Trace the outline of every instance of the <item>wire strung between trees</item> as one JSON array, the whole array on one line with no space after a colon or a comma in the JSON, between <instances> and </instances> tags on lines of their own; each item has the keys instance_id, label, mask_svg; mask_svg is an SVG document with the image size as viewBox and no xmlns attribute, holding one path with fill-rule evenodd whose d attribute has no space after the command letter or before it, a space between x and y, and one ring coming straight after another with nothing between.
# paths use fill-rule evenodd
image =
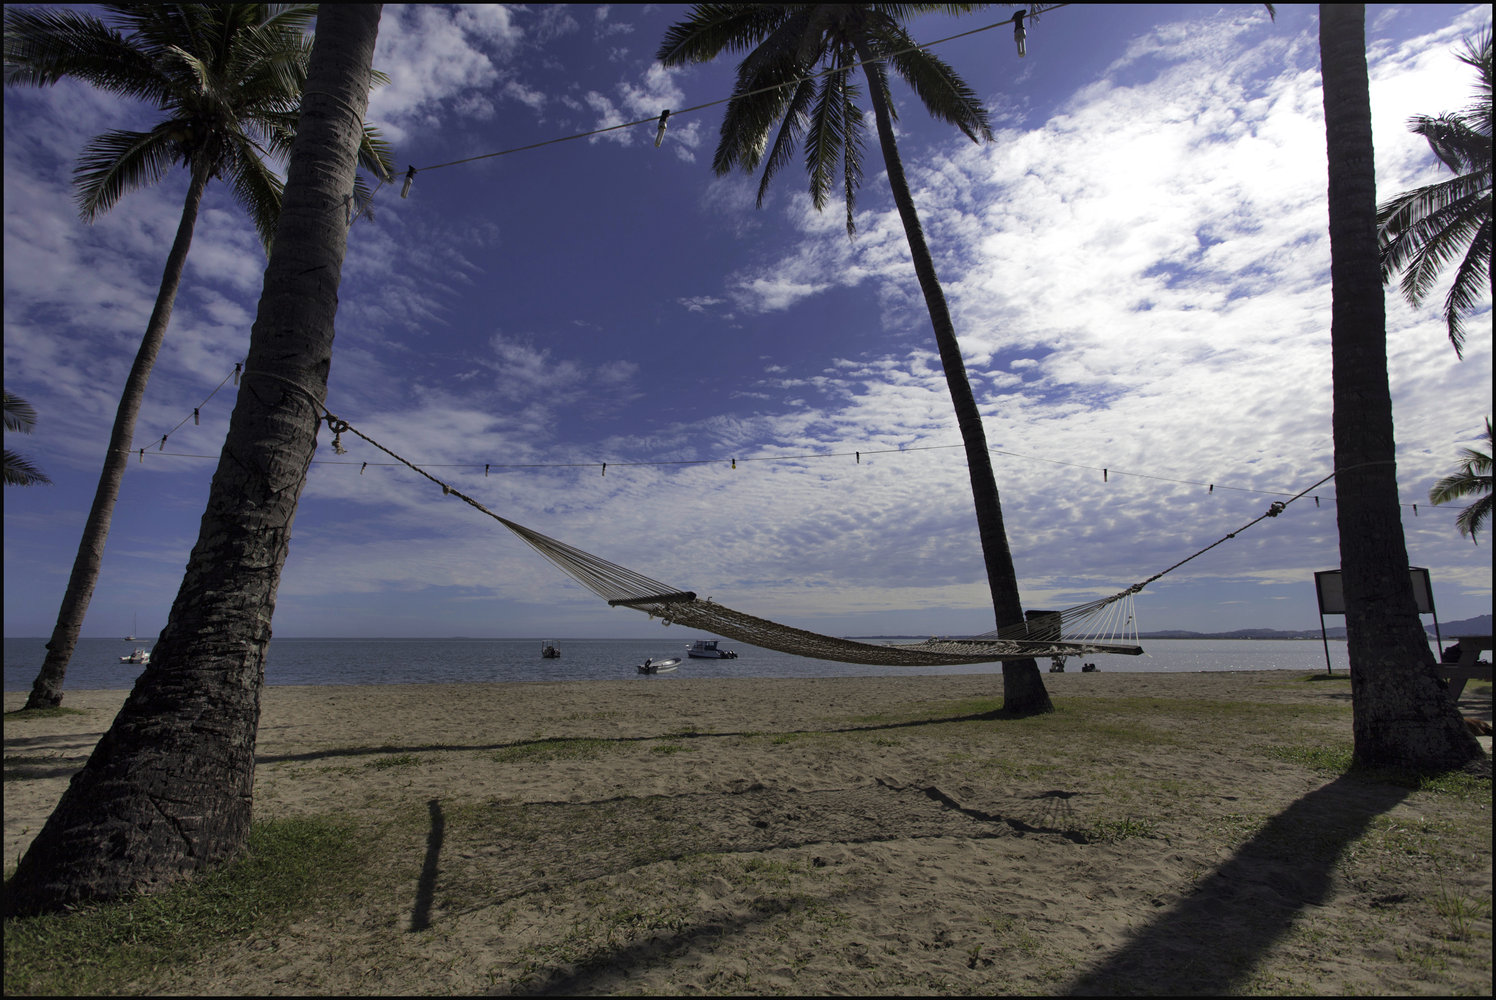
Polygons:
<instances>
[{"instance_id":1,"label":"wire strung between trees","mask_svg":"<svg viewBox=\"0 0 1496 1000\"><path fill-rule=\"evenodd\" d=\"M951 444L797 454L698 459L519 463L422 463L427 468L483 470L485 477L494 471L553 469L598 468L603 476L608 468L634 468L700 465L725 465L736 470L738 462L795 462L853 457L860 466L862 457L965 448L963 444ZM988 451L995 455L1102 473L1104 483L1113 475L1205 488L1212 494L1218 490L1298 499L1302 493L1231 486L1223 483L1180 479L1023 454L991 447ZM237 385L241 376L247 376L240 361L191 413L160 438L156 457L215 459L215 455L163 452L167 439L190 420L198 426L202 408L232 379ZM335 459L314 459L312 464L360 466L360 473L371 467L397 467L407 462L376 462ZM145 448L127 448L124 453L136 452L138 462L143 462L147 453ZM266 375L294 387L310 396L306 389L280 377ZM1419 504L1399 503L1403 507L1409 507L1419 517ZM1313 497L1318 508L1322 499L1317 495ZM1332 475L1310 487L1323 485ZM1322 498L1333 503L1336 497ZM321 401L311 397L322 408Z\"/></svg>"},{"instance_id":2,"label":"wire strung between trees","mask_svg":"<svg viewBox=\"0 0 1496 1000\"><path fill-rule=\"evenodd\" d=\"M416 175L420 173L526 151L642 125L657 124L659 129L655 145L660 146L668 120L674 117L699 111L758 94L797 86L835 73L848 72L862 67L864 63L857 62L844 66L835 67L804 77L680 109L666 109L659 115L602 127L592 130L418 168L413 165L408 167L400 197L407 197ZM1025 16L1031 20L1042 13L1069 6L1068 2L1057 4L1035 4L1029 11L1019 11L1009 19L884 54L876 62L1009 25L1023 26Z\"/></svg>"}]
</instances>

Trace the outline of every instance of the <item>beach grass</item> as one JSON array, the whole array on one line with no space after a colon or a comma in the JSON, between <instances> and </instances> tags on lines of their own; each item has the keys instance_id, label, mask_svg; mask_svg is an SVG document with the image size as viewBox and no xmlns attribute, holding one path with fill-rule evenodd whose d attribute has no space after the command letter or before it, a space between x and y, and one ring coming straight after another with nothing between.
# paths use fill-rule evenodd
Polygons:
<instances>
[{"instance_id":1,"label":"beach grass","mask_svg":"<svg viewBox=\"0 0 1496 1000\"><path fill-rule=\"evenodd\" d=\"M1246 680L1081 678L1052 682L1056 713L1003 718L977 680L717 683L642 686L559 685L513 690L513 722L476 712L461 726L449 721L459 689L364 691L345 713L378 737L341 725L318 700L356 695L269 692L266 733L308 733L299 744L262 740L253 843L240 863L156 897L5 924L6 992L747 994L1002 993L1487 993L1491 977L1491 785L1488 771L1424 776L1353 768L1345 689L1285 673ZM390 739L390 722L434 705L448 728Z\"/></svg>"},{"instance_id":2,"label":"beach grass","mask_svg":"<svg viewBox=\"0 0 1496 1000\"><path fill-rule=\"evenodd\" d=\"M348 826L323 817L271 821L254 825L243 857L221 870L154 895L57 914L6 920L4 936L5 991L10 995L84 995L117 992L127 983L143 989L211 954L225 942L271 934L305 912L335 884L342 893L358 890L359 840Z\"/></svg>"}]
</instances>

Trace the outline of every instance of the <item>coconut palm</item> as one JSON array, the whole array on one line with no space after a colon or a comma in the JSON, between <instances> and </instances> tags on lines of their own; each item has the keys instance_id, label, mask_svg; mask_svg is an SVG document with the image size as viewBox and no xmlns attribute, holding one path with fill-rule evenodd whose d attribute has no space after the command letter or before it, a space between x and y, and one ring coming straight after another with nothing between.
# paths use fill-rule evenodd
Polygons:
<instances>
[{"instance_id":1,"label":"coconut palm","mask_svg":"<svg viewBox=\"0 0 1496 1000\"><path fill-rule=\"evenodd\" d=\"M1439 480L1429 491L1430 502L1437 505L1477 496L1476 502L1462 510L1455 522L1462 536L1469 536L1474 541L1480 528L1491 519L1493 502L1492 493L1493 480L1492 469L1492 420L1486 418L1486 439L1487 451L1482 452L1474 448L1461 449L1463 461L1456 472Z\"/></svg>"},{"instance_id":2,"label":"coconut palm","mask_svg":"<svg viewBox=\"0 0 1496 1000\"><path fill-rule=\"evenodd\" d=\"M1411 131L1423 136L1436 156L1456 176L1396 196L1379 207L1377 218L1383 281L1402 271L1401 292L1410 305L1418 306L1430 292L1446 264L1464 252L1443 307L1450 341L1461 356L1464 340L1463 320L1478 306L1482 290L1492 294L1492 173L1493 110L1492 99L1492 37L1489 31L1476 41L1465 40L1465 52L1457 58L1477 71L1479 80L1475 102L1462 111L1433 117L1420 115L1408 120Z\"/></svg>"},{"instance_id":3,"label":"coconut palm","mask_svg":"<svg viewBox=\"0 0 1496 1000\"><path fill-rule=\"evenodd\" d=\"M68 77L160 107L164 117L149 131L112 130L87 143L74 174L77 201L84 220L92 221L129 191L158 182L177 164L187 168L189 181L181 217L150 319L122 392L103 467L47 653L26 707L52 707L60 704L64 676L95 586L145 389L168 326L204 192L211 178L223 181L254 224L268 251L281 203L282 185L270 161L284 158L296 133L311 41L306 32L316 13L316 5L216 4L104 4L110 22L75 10L38 8L6 10L4 32L5 85L48 86ZM390 153L377 132L365 126L359 165L388 178Z\"/></svg>"},{"instance_id":4,"label":"coconut palm","mask_svg":"<svg viewBox=\"0 0 1496 1000\"><path fill-rule=\"evenodd\" d=\"M847 234L855 234L854 203L861 177L865 123L855 71L860 70L872 108L883 159L923 293L965 447L989 587L998 627L1022 623L1024 618L992 466L979 411L966 374L959 343L904 172L893 129L896 116L889 87L888 68L907 83L931 115L955 126L974 142L992 139L986 111L972 89L942 60L918 47L899 22L916 14L937 11L964 13L982 5L864 4L695 4L688 18L670 27L656 57L666 66L709 61L726 52L750 50L739 65L736 84L725 113L713 165L718 174L763 168L758 194L760 206L772 177L791 160L803 139L813 205L822 210L837 190L845 202ZM1018 712L1053 711L1036 663L1030 659L1004 664L1005 709Z\"/></svg>"},{"instance_id":5,"label":"coconut palm","mask_svg":"<svg viewBox=\"0 0 1496 1000\"><path fill-rule=\"evenodd\" d=\"M290 153L287 184L249 347L246 374L258 390L239 394L193 551L165 628L129 698L26 852L5 890L10 911L38 911L158 889L220 863L241 850L249 827L265 654L293 517L315 449L320 410L308 398L326 393L347 230L326 224L328 204L336 204L354 183L380 5L330 4L323 6L311 59L305 122Z\"/></svg>"},{"instance_id":6,"label":"coconut palm","mask_svg":"<svg viewBox=\"0 0 1496 1000\"><path fill-rule=\"evenodd\" d=\"M1378 260L1374 161L1363 5L1321 4L1319 32L1328 171L1328 204L1332 290L1333 437L1337 495L1337 518L1352 690L1354 758L1361 765L1440 769L1458 767L1483 754L1439 680L1413 594L1397 489L1394 433L1386 350L1385 305Z\"/></svg>"},{"instance_id":7,"label":"coconut palm","mask_svg":"<svg viewBox=\"0 0 1496 1000\"><path fill-rule=\"evenodd\" d=\"M50 479L32 464L29 459L6 448L4 452L4 485L29 485L50 483ZM34 408L25 400L4 389L3 399L4 428L8 431L14 430L23 433L29 433L34 428L37 418Z\"/></svg>"}]
</instances>

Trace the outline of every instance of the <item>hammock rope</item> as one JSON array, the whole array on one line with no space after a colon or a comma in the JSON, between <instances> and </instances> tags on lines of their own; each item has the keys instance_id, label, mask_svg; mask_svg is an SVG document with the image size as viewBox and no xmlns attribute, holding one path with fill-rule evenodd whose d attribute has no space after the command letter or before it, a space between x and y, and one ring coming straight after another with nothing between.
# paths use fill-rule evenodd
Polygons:
<instances>
[{"instance_id":1,"label":"hammock rope","mask_svg":"<svg viewBox=\"0 0 1496 1000\"><path fill-rule=\"evenodd\" d=\"M349 432L442 488L444 495L454 496L508 528L555 567L615 607L627 607L661 619L665 625L676 624L703 630L764 648L812 658L860 664L915 667L982 663L1003 660L1107 654L1140 655L1131 599L1146 586L1265 519L1279 516L1287 506L1335 476L1328 475L1285 501L1274 502L1266 513L1160 572L1113 595L1060 611L1029 612L1029 619L972 637L934 638L918 643L884 645L822 635L736 611L664 582L658 581L507 519L332 414L318 403L334 436L333 449L342 455L341 435Z\"/></svg>"}]
</instances>

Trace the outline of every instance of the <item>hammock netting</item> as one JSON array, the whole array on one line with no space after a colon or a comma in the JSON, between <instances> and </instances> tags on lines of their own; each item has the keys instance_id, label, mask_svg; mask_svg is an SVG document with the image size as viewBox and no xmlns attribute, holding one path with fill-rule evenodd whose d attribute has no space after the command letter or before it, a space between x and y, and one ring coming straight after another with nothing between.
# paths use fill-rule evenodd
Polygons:
<instances>
[{"instance_id":1,"label":"hammock netting","mask_svg":"<svg viewBox=\"0 0 1496 1000\"><path fill-rule=\"evenodd\" d=\"M818 634L749 615L655 580L503 518L492 515L553 564L613 606L629 607L674 624L695 628L764 648L812 658L858 664L917 667L980 663L1016 659L1103 654L1140 655L1140 646L1105 640L1128 636L1132 614L1122 612L1135 590L1066 611L1033 613L1030 621L977 636L961 638L934 638L917 643L883 645Z\"/></svg>"}]
</instances>

